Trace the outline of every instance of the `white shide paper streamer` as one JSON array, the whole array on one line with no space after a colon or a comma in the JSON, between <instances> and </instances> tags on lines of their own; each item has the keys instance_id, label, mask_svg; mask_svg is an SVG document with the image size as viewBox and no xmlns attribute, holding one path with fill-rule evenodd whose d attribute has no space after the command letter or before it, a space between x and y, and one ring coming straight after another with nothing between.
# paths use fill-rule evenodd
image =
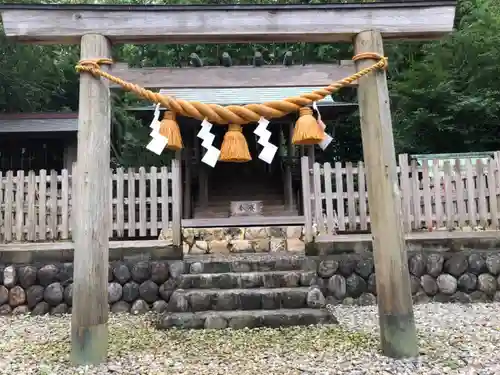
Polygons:
<instances>
[{"instance_id":1,"label":"white shide paper streamer","mask_svg":"<svg viewBox=\"0 0 500 375\"><path fill-rule=\"evenodd\" d=\"M160 115L160 104L158 103L155 107L153 120L150 125L151 131L150 135L152 139L146 147L149 151L153 152L158 155L161 155L168 143L168 139L164 136L159 133L160 125L159 117Z\"/></svg>"},{"instance_id":2,"label":"white shide paper streamer","mask_svg":"<svg viewBox=\"0 0 500 375\"><path fill-rule=\"evenodd\" d=\"M212 133L210 131L213 125L205 119L201 125L201 129L196 136L204 141L200 144L207 150L201 161L204 163L214 168L219 158L220 150L213 146L213 142L216 136Z\"/></svg>"},{"instance_id":3,"label":"white shide paper streamer","mask_svg":"<svg viewBox=\"0 0 500 375\"><path fill-rule=\"evenodd\" d=\"M328 146L333 140L334 139L330 135L325 132L326 137L325 138L322 142L317 145L323 150L325 150ZM321 119L321 115L319 109L317 105L317 102L313 102L313 108L316 112L318 117L317 120L318 124L322 127L323 131L326 129L326 125L324 123Z\"/></svg>"},{"instance_id":4,"label":"white shide paper streamer","mask_svg":"<svg viewBox=\"0 0 500 375\"><path fill-rule=\"evenodd\" d=\"M273 144L269 142L269 140L272 134L267 128L269 121L262 117L258 120L258 125L254 131L255 135L259 136L258 143L263 146L263 148L258 157L266 163L271 164L273 160L278 149L278 147Z\"/></svg>"}]
</instances>

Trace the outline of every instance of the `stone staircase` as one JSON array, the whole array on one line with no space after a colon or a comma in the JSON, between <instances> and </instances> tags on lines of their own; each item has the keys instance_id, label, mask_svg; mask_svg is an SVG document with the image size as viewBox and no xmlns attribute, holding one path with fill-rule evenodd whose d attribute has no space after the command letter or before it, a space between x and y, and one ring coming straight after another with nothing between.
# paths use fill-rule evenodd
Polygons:
<instances>
[{"instance_id":1,"label":"stone staircase","mask_svg":"<svg viewBox=\"0 0 500 375\"><path fill-rule=\"evenodd\" d=\"M334 323L338 322L325 308L325 298L316 283L317 275L317 263L304 257L296 256L254 256L240 257L193 257L184 259L184 273L177 278L176 289L172 291L166 311L159 320L158 326L165 329L173 327L195 329L207 328L220 329L229 327L235 329L247 327L274 327Z\"/></svg>"}]
</instances>

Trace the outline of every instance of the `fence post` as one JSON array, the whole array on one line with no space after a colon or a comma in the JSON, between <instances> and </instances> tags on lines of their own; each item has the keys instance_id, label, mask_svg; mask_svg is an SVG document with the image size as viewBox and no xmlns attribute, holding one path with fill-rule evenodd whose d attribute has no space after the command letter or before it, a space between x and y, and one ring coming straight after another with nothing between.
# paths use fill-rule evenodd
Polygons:
<instances>
[{"instance_id":1,"label":"fence post","mask_svg":"<svg viewBox=\"0 0 500 375\"><path fill-rule=\"evenodd\" d=\"M399 154L398 158L400 175L400 190L402 191L403 223L403 228L406 234L407 233L411 232L411 190L409 177L409 173L408 154Z\"/></svg>"},{"instance_id":2,"label":"fence post","mask_svg":"<svg viewBox=\"0 0 500 375\"><path fill-rule=\"evenodd\" d=\"M305 222L305 241L306 245L313 241L312 218L311 186L310 177L310 171L309 158L306 156L301 156L301 175L302 187L303 207Z\"/></svg>"},{"instance_id":3,"label":"fence post","mask_svg":"<svg viewBox=\"0 0 500 375\"><path fill-rule=\"evenodd\" d=\"M174 246L181 246L181 223L182 201L182 197L181 190L182 186L181 175L181 171L180 158L176 158L172 159L171 168L172 166L172 237Z\"/></svg>"},{"instance_id":4,"label":"fence post","mask_svg":"<svg viewBox=\"0 0 500 375\"><path fill-rule=\"evenodd\" d=\"M496 151L494 154L495 164L495 177L494 181L496 181L495 187L497 200L497 206L500 210L500 151Z\"/></svg>"}]
</instances>

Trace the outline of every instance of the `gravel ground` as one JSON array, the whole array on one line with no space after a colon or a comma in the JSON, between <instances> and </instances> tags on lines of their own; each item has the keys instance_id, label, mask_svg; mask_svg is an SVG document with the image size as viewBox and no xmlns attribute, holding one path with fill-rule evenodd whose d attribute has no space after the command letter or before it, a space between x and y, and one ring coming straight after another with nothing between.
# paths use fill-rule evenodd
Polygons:
<instances>
[{"instance_id":1,"label":"gravel ground","mask_svg":"<svg viewBox=\"0 0 500 375\"><path fill-rule=\"evenodd\" d=\"M303 328L211 331L156 331L151 324L152 316L111 315L110 320L109 363L98 367L71 368L68 362L70 317L0 317L0 374L58 374L131 374L191 374L195 375L218 374L324 374L500 374L500 304L457 305L453 304L429 304L414 306L420 340L421 356L417 359L396 361L381 356L378 345L378 332L376 307L335 307L340 326L307 327Z\"/></svg>"}]
</instances>

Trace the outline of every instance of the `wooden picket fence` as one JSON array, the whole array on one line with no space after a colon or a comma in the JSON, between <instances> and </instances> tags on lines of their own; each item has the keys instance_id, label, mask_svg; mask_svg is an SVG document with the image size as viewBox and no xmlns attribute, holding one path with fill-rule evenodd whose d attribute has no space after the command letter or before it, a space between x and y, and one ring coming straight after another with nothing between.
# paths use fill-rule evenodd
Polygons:
<instances>
[{"instance_id":1,"label":"wooden picket fence","mask_svg":"<svg viewBox=\"0 0 500 375\"><path fill-rule=\"evenodd\" d=\"M485 164L479 159L474 166L469 159L465 159L465 165L461 165L459 160L452 164L446 161L442 166L434 159L431 168L427 163L420 167L414 159L410 163L406 154L399 155L398 178L402 201L403 224L406 231L427 229L463 227L467 226L500 229L500 170L498 152ZM365 167L363 161L356 164L349 162L344 164L337 162L333 166L329 163L314 163L311 169L307 156L300 160L303 179L304 202L304 212L306 224L311 228L316 225L315 231L320 234L333 234L340 231L370 230L370 220Z\"/></svg>"},{"instance_id":2,"label":"wooden picket fence","mask_svg":"<svg viewBox=\"0 0 500 375\"><path fill-rule=\"evenodd\" d=\"M72 194L74 180L67 170L63 169L59 174L55 171L41 170L36 173L30 170L26 175L23 171L0 173L0 242L25 241L42 241L67 240L71 238L72 226L72 208L77 197ZM121 168L112 171L111 197L112 201L110 208L112 219L112 230L109 237L127 238L157 236L163 228L170 228L180 234L180 208L172 202L181 202L179 178L174 178L179 171L178 163L173 162L170 170L164 166L160 168L152 167L148 171L143 167L125 170Z\"/></svg>"},{"instance_id":3,"label":"wooden picket fence","mask_svg":"<svg viewBox=\"0 0 500 375\"><path fill-rule=\"evenodd\" d=\"M403 223L406 231L434 228L463 226L500 228L500 182L499 155L485 163L478 160L474 166L468 159L462 167L457 163L440 165L436 162L420 166L403 154L399 156L398 177L402 200ZM72 195L74 179L66 169L59 172L41 170L37 172L9 171L0 175L0 242L27 241L53 241L70 239L72 231L72 208L77 197ZM181 222L181 176L178 161L174 160L171 167L127 169L118 168L112 172L110 213L112 217L111 238L157 237L162 229L171 229L175 242L180 244ZM311 230L314 224L318 234L331 234L344 231L370 230L370 218L364 162L352 163L315 163L311 169L307 157L303 157L301 161L302 183L306 224Z\"/></svg>"}]
</instances>

